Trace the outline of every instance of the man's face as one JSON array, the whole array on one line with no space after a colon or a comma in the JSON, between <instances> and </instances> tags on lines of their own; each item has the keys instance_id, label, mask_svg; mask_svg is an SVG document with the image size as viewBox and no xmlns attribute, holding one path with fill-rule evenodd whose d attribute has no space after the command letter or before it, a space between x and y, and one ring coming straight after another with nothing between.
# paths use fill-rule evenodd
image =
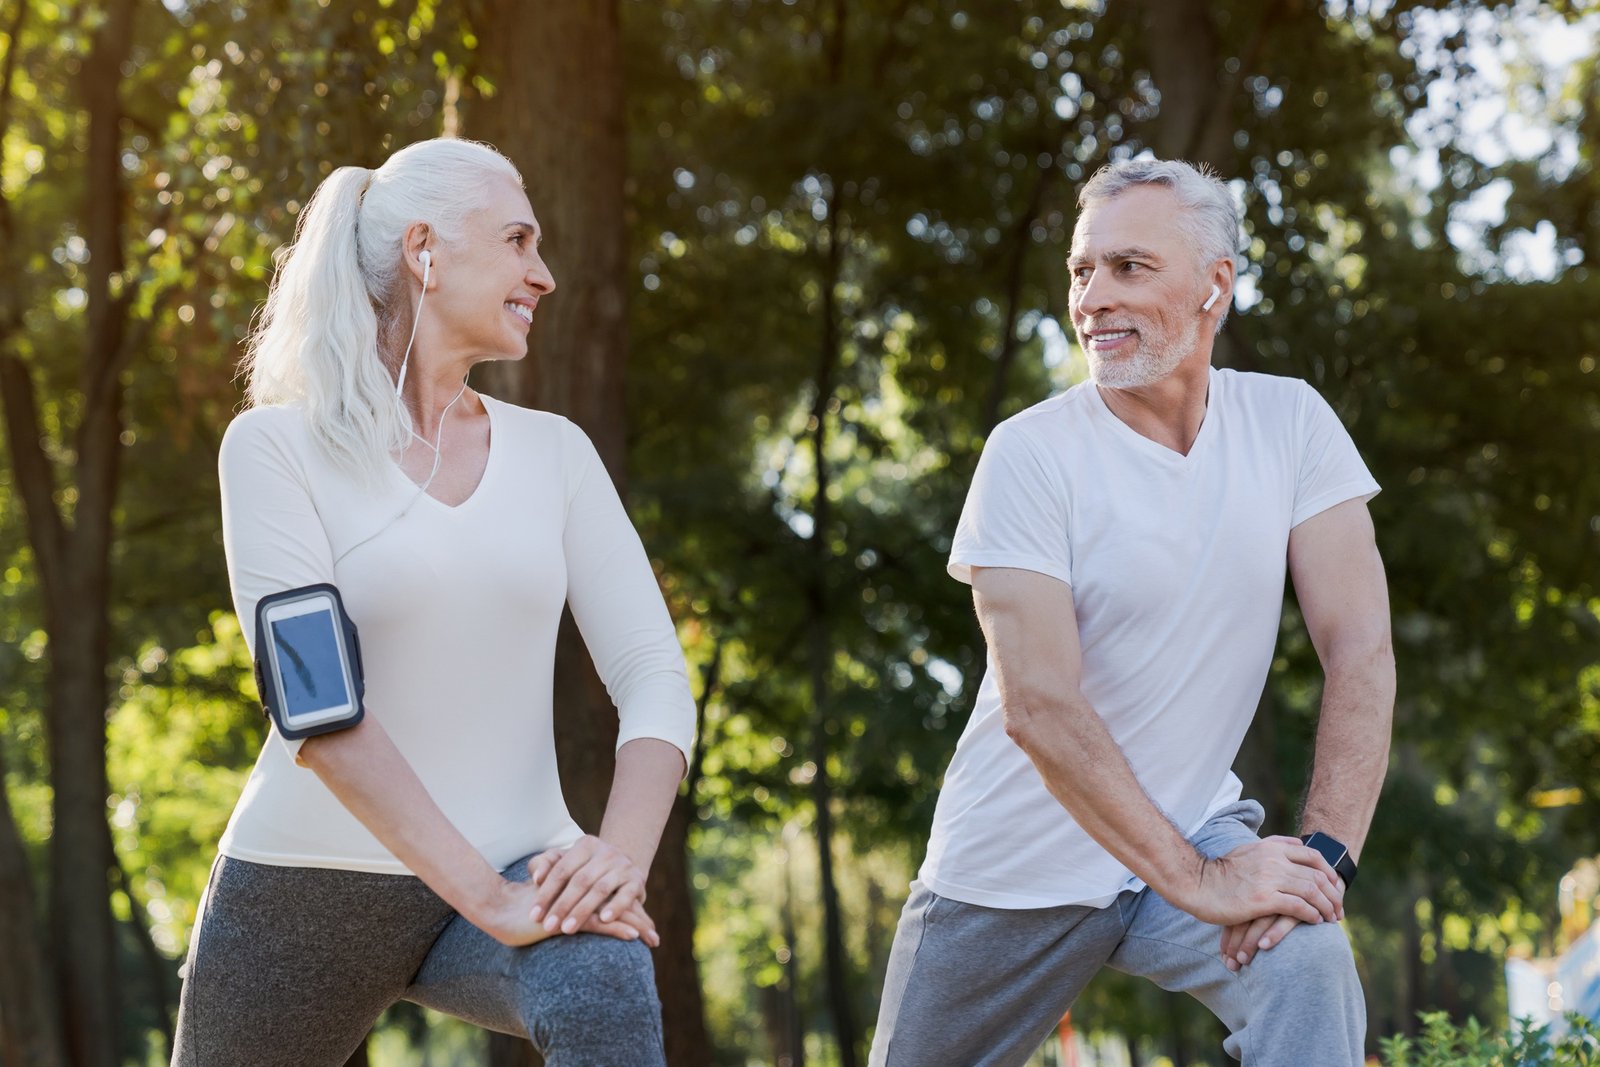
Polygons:
<instances>
[{"instance_id":1,"label":"man's face","mask_svg":"<svg viewBox=\"0 0 1600 1067\"><path fill-rule=\"evenodd\" d=\"M1170 189L1159 185L1140 185L1088 206L1078 220L1068 263L1072 279L1069 300L1070 320L1088 357L1092 379L1107 388L1132 388L1151 385L1166 378L1210 336L1214 320L1199 311L1209 291L1206 277L1177 221L1183 209Z\"/></svg>"}]
</instances>

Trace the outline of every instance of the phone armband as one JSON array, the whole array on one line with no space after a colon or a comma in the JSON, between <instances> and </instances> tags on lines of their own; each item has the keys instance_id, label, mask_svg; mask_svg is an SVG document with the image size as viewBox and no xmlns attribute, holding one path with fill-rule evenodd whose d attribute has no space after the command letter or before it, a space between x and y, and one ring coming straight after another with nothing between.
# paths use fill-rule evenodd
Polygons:
<instances>
[{"instance_id":1,"label":"phone armband","mask_svg":"<svg viewBox=\"0 0 1600 1067\"><path fill-rule=\"evenodd\" d=\"M255 675L264 713L284 738L295 740L356 726L364 716L364 674L357 628L346 612L337 588L333 584L319 583L268 595L257 602L255 624Z\"/></svg>"}]
</instances>

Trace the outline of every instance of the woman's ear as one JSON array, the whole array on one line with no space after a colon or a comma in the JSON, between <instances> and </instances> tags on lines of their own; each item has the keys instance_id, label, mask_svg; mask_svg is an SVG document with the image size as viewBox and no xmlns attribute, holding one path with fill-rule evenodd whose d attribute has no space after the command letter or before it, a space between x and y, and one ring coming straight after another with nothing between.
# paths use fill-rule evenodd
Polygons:
<instances>
[{"instance_id":1,"label":"woman's ear","mask_svg":"<svg viewBox=\"0 0 1600 1067\"><path fill-rule=\"evenodd\" d=\"M431 228L425 223L417 222L408 227L403 237L403 252L407 267L425 288L431 284L433 274L437 267L434 257Z\"/></svg>"}]
</instances>

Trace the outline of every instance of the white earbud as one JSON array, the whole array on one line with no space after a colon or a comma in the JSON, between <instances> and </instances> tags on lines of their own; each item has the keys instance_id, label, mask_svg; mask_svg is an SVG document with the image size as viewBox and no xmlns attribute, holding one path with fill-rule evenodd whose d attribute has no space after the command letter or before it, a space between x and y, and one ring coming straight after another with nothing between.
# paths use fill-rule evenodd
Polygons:
<instances>
[{"instance_id":1,"label":"white earbud","mask_svg":"<svg viewBox=\"0 0 1600 1067\"><path fill-rule=\"evenodd\" d=\"M1206 312L1210 310L1221 295L1221 291L1219 285L1213 284L1209 296L1202 306L1202 312Z\"/></svg>"},{"instance_id":2,"label":"white earbud","mask_svg":"<svg viewBox=\"0 0 1600 1067\"><path fill-rule=\"evenodd\" d=\"M424 249L419 252L419 260L424 270L422 289L413 318L413 324L397 378L395 392L397 398L402 397L408 366L410 350L414 342L431 271L431 251Z\"/></svg>"}]
</instances>

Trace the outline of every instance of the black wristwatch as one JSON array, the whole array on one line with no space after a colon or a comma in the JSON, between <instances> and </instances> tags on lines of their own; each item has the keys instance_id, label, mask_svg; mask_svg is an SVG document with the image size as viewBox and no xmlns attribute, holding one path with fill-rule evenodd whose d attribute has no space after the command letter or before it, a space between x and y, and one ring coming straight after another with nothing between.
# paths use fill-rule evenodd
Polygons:
<instances>
[{"instance_id":1,"label":"black wristwatch","mask_svg":"<svg viewBox=\"0 0 1600 1067\"><path fill-rule=\"evenodd\" d=\"M1319 852L1342 879L1347 890L1352 886L1357 874L1357 866L1345 845L1332 837L1321 832L1314 832L1300 837L1303 843Z\"/></svg>"}]
</instances>

